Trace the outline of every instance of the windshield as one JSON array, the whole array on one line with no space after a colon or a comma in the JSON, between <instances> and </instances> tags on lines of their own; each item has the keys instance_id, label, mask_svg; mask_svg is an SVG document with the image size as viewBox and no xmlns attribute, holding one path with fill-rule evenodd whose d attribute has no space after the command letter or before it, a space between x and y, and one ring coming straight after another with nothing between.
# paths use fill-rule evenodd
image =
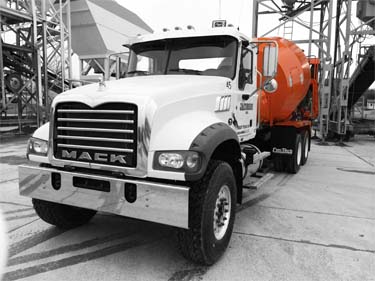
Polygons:
<instances>
[{"instance_id":1,"label":"windshield","mask_svg":"<svg viewBox=\"0 0 375 281\"><path fill-rule=\"evenodd\" d=\"M127 77L143 75L176 75L180 74L197 75L220 76L227 77L233 79L235 75L237 48L237 40L229 36L209 36L207 37L173 38L134 44L131 48L127 73Z\"/></svg>"}]
</instances>

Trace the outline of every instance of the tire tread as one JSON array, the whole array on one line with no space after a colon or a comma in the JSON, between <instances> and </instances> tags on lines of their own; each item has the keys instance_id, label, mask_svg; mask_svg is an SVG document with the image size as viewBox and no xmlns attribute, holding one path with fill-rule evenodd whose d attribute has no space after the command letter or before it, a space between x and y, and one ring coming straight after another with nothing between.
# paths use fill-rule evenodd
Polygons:
<instances>
[{"instance_id":1,"label":"tire tread","mask_svg":"<svg viewBox=\"0 0 375 281\"><path fill-rule=\"evenodd\" d=\"M206 172L202 179L193 184L189 193L189 200L190 204L189 209L189 230L181 229L177 229L177 238L180 251L185 258L199 264L207 265L211 265L216 261L205 255L204 245L201 228L202 228L202 218L205 206L205 201L208 191L211 176L215 171L217 167L225 162L218 160L211 160L208 165Z\"/></svg>"},{"instance_id":2,"label":"tire tread","mask_svg":"<svg viewBox=\"0 0 375 281\"><path fill-rule=\"evenodd\" d=\"M33 198L32 201L35 210L38 216L44 221L48 223L56 226L62 229L70 229L84 224L88 222L96 213L96 211L82 208L65 205L56 203Z\"/></svg>"}]
</instances>

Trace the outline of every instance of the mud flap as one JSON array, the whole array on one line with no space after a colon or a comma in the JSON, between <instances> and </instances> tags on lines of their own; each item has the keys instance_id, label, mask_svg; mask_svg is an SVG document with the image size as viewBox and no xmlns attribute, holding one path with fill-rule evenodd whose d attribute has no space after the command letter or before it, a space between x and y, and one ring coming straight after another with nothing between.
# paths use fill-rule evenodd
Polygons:
<instances>
[{"instance_id":1,"label":"mud flap","mask_svg":"<svg viewBox=\"0 0 375 281\"><path fill-rule=\"evenodd\" d=\"M274 126L271 130L271 151L272 159L277 159L275 158L284 159L288 158L292 156L294 151L297 131L295 127L279 126Z\"/></svg>"}]
</instances>

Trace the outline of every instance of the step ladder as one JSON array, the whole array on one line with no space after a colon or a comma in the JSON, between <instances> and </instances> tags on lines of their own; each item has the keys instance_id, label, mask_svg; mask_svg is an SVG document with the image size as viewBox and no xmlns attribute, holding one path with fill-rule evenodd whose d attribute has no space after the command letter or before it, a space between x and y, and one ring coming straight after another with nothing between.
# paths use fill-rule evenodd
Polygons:
<instances>
[{"instance_id":1,"label":"step ladder","mask_svg":"<svg viewBox=\"0 0 375 281\"><path fill-rule=\"evenodd\" d=\"M283 26L283 36L285 39L292 40L293 36L294 20L286 20Z\"/></svg>"},{"instance_id":2,"label":"step ladder","mask_svg":"<svg viewBox=\"0 0 375 281\"><path fill-rule=\"evenodd\" d=\"M251 190L255 190L259 189L262 185L275 176L274 175L274 174L270 172L270 168L265 168L267 169L262 169L258 171L254 174L245 178L243 182L243 190L247 190L245 189Z\"/></svg>"}]
</instances>

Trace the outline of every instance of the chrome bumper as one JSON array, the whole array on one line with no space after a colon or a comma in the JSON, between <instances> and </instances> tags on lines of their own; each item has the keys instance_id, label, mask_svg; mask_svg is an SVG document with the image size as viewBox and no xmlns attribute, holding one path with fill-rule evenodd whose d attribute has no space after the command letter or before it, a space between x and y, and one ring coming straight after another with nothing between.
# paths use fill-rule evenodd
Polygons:
<instances>
[{"instance_id":1,"label":"chrome bumper","mask_svg":"<svg viewBox=\"0 0 375 281\"><path fill-rule=\"evenodd\" d=\"M189 187L181 186L145 181L131 180L125 180L104 176L99 176L81 173L61 171L56 169L37 167L23 165L19 167L19 187L21 195L53 202L107 212L128 217L160 223L188 229L188 217ZM73 177L78 177L104 181L108 181L110 185L110 192L99 191L73 186ZM124 190L125 183L137 184L137 198L135 202L130 203L125 199ZM61 176L61 189L55 190L52 186L52 173L59 173Z\"/></svg>"}]
</instances>

